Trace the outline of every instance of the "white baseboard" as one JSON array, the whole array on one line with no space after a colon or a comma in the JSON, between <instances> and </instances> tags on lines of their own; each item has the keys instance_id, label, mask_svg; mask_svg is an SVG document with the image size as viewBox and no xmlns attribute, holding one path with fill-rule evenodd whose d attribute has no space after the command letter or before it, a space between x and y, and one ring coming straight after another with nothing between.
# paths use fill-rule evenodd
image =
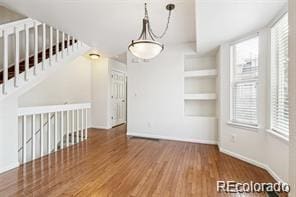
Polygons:
<instances>
[{"instance_id":1,"label":"white baseboard","mask_svg":"<svg viewBox=\"0 0 296 197\"><path fill-rule=\"evenodd\" d=\"M223 153L233 157L241 160L256 166L266 170L277 182L279 182L286 183L267 165L257 161L244 156L237 153L235 153L226 149L222 148L219 145L219 151Z\"/></svg>"},{"instance_id":2,"label":"white baseboard","mask_svg":"<svg viewBox=\"0 0 296 197\"><path fill-rule=\"evenodd\" d=\"M193 143L208 144L212 144L216 145L217 143L217 141L209 140L197 139L193 139L183 138L173 137L157 135L148 134L142 133L128 132L127 135L130 136L142 137L147 138L158 139L167 140L176 141L189 142Z\"/></svg>"},{"instance_id":3,"label":"white baseboard","mask_svg":"<svg viewBox=\"0 0 296 197\"><path fill-rule=\"evenodd\" d=\"M13 163L10 164L10 165L3 167L0 168L0 174L15 168L19 167L19 163L17 162Z\"/></svg>"},{"instance_id":4,"label":"white baseboard","mask_svg":"<svg viewBox=\"0 0 296 197\"><path fill-rule=\"evenodd\" d=\"M101 129L103 129L108 130L106 129L111 129L111 127L106 126L102 126L98 125L96 126L92 126L88 128Z\"/></svg>"}]
</instances>

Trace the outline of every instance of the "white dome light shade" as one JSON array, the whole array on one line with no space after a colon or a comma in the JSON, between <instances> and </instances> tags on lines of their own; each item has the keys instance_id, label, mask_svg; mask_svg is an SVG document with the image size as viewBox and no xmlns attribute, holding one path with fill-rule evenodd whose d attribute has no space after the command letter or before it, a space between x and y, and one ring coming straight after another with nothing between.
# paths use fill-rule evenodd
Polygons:
<instances>
[{"instance_id":1,"label":"white dome light shade","mask_svg":"<svg viewBox=\"0 0 296 197\"><path fill-rule=\"evenodd\" d=\"M155 41L151 40L135 40L137 41L132 41L128 48L131 53L135 56L142 59L151 59L155 57L161 53L164 47L163 45Z\"/></svg>"}]
</instances>

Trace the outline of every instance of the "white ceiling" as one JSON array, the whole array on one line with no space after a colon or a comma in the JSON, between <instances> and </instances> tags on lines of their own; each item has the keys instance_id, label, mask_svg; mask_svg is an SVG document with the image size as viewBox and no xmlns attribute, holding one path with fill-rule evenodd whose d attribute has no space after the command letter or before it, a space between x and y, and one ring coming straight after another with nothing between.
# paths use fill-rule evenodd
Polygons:
<instances>
[{"instance_id":1,"label":"white ceiling","mask_svg":"<svg viewBox=\"0 0 296 197\"><path fill-rule=\"evenodd\" d=\"M196 24L197 40L197 49L200 54L210 52L216 49L218 45L224 42L238 38L247 34L252 33L269 24L272 19L280 12L282 11L287 3L287 0L197 0L196 8L197 18Z\"/></svg>"},{"instance_id":2,"label":"white ceiling","mask_svg":"<svg viewBox=\"0 0 296 197\"><path fill-rule=\"evenodd\" d=\"M142 26L142 19L144 15L144 0L41 0L0 0L3 5L25 15L30 17L52 25L66 32L70 33L91 46L96 48L102 53L109 56L113 56L125 52L129 43L133 39L137 39L140 33ZM172 2L176 4L176 8L172 14L172 18L167 35L161 42L173 44L195 41L195 25L194 0L147 0L152 27L156 33L160 33L165 26L168 13L164 5Z\"/></svg>"},{"instance_id":3,"label":"white ceiling","mask_svg":"<svg viewBox=\"0 0 296 197\"><path fill-rule=\"evenodd\" d=\"M163 29L166 23L168 13L165 9L166 3L176 3L176 8L173 13L168 33L162 41L166 44L174 44L197 41L197 50L201 54L215 50L221 43L237 38L250 32L253 32L267 25L283 8L288 0L196 0L196 4L194 0L147 0L152 27L156 33L160 33ZM93 47L95 47L103 54L110 56L115 56L126 51L129 43L132 39L138 38L141 28L144 12L143 8L144 0L24 0L0 0L1 4L18 12L25 15L47 23L73 35Z\"/></svg>"}]
</instances>

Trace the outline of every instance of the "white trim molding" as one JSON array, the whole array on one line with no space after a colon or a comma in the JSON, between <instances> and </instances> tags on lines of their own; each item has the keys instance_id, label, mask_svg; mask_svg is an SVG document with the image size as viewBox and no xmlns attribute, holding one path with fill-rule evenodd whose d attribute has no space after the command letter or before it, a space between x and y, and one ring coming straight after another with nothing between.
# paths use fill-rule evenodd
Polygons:
<instances>
[{"instance_id":1,"label":"white trim molding","mask_svg":"<svg viewBox=\"0 0 296 197\"><path fill-rule=\"evenodd\" d=\"M217 145L217 141L211 140L195 139L189 138L191 139L185 138L172 137L166 136L156 135L152 134L142 133L132 132L128 132L127 135L130 136L141 137L145 138L158 139L164 140L177 141L186 142L197 143L204 144Z\"/></svg>"},{"instance_id":2,"label":"white trim molding","mask_svg":"<svg viewBox=\"0 0 296 197\"><path fill-rule=\"evenodd\" d=\"M97 129L102 129L107 130L113 128L108 126L92 125L90 128Z\"/></svg>"},{"instance_id":3,"label":"white trim molding","mask_svg":"<svg viewBox=\"0 0 296 197\"><path fill-rule=\"evenodd\" d=\"M238 123L232 121L228 121L227 124L234 127L241 128L254 131L258 131L259 127L258 125L250 125L246 124Z\"/></svg>"},{"instance_id":4,"label":"white trim molding","mask_svg":"<svg viewBox=\"0 0 296 197\"><path fill-rule=\"evenodd\" d=\"M289 137L287 137L279 133L274 131L271 129L267 129L266 132L271 135L276 137L282 140L286 143L289 143Z\"/></svg>"},{"instance_id":5,"label":"white trim molding","mask_svg":"<svg viewBox=\"0 0 296 197\"><path fill-rule=\"evenodd\" d=\"M15 168L19 167L20 164L18 162L14 162L9 165L4 167L2 167L0 169L0 174L6 172Z\"/></svg>"},{"instance_id":6,"label":"white trim molding","mask_svg":"<svg viewBox=\"0 0 296 197\"><path fill-rule=\"evenodd\" d=\"M243 161L258 167L263 169L267 171L277 182L285 183L285 181L284 181L267 165L257 161L244 156L237 153L235 153L226 149L222 148L219 145L219 150L220 152L235 158Z\"/></svg>"},{"instance_id":7,"label":"white trim molding","mask_svg":"<svg viewBox=\"0 0 296 197\"><path fill-rule=\"evenodd\" d=\"M289 131L290 140L289 155L290 160L289 173L290 177L289 178L289 183L291 187L291 192L289 196L293 197L296 196L296 76L296 39L296 1L294 0L289 0L289 56L289 102L290 106L289 111L290 120L289 125L290 126Z\"/></svg>"}]
</instances>

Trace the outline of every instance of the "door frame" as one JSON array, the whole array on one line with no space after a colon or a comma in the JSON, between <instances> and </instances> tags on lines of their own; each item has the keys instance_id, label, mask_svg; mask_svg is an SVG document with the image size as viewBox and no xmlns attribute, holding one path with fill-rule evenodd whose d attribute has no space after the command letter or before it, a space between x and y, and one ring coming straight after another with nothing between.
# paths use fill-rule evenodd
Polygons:
<instances>
[{"instance_id":1,"label":"door frame","mask_svg":"<svg viewBox=\"0 0 296 197\"><path fill-rule=\"evenodd\" d=\"M111 127L115 127L120 125L122 124L126 124L127 122L127 73L128 72L113 68L112 67L110 74L110 84L109 103L110 109L109 107L110 115L110 125ZM125 98L124 96L125 102L125 117L123 123L113 125L112 114L113 116L113 110L112 95L112 76L113 72L115 72L123 74L124 78Z\"/></svg>"}]
</instances>

